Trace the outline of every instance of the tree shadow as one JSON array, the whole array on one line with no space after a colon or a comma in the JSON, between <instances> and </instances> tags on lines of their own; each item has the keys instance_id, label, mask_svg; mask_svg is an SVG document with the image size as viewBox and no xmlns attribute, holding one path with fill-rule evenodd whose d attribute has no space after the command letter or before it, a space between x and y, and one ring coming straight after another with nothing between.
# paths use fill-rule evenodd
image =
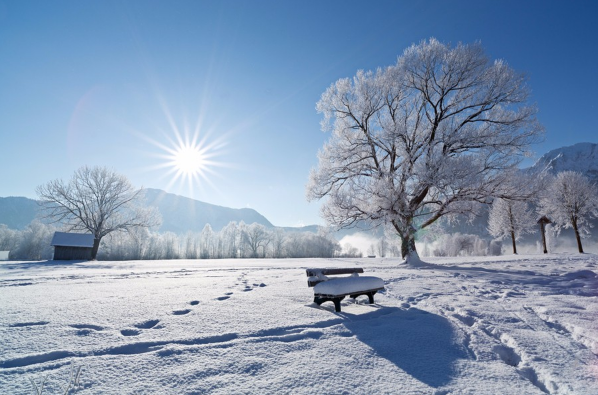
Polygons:
<instances>
[{"instance_id":1,"label":"tree shadow","mask_svg":"<svg viewBox=\"0 0 598 395\"><path fill-rule=\"evenodd\" d=\"M460 275L483 277L488 281L494 283L499 283L505 286L530 286L557 294L573 294L581 296L598 296L598 277L595 272L585 269L575 270L571 272L556 273L544 274L538 271L509 268L499 269L474 266L438 265L431 263L422 262L418 269L423 270L442 271L447 273L451 273L456 277Z\"/></svg>"},{"instance_id":2,"label":"tree shadow","mask_svg":"<svg viewBox=\"0 0 598 395\"><path fill-rule=\"evenodd\" d=\"M446 318L421 310L413 308L406 310L398 308L381 308L371 313L356 315L345 313L339 313L348 319L343 323L359 340L373 349L375 353L391 362L411 376L428 385L436 388L448 384L456 374L455 363L458 359L468 359L470 355L466 347L457 341L458 337L455 329Z\"/></svg>"}]
</instances>

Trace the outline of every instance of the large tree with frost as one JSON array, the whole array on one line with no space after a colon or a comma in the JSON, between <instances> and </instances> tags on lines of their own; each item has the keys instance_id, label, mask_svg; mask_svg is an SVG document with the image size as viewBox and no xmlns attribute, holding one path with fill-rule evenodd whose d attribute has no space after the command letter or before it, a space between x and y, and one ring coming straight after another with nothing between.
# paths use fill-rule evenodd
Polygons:
<instances>
[{"instance_id":1,"label":"large tree with frost","mask_svg":"<svg viewBox=\"0 0 598 395\"><path fill-rule=\"evenodd\" d=\"M581 238L589 235L591 224L588 220L598 217L598 189L595 184L592 184L587 177L578 172L570 171L565 171L558 173L540 200L540 209L541 213L548 216L552 221L558 233L563 228L573 228L580 254L584 252L582 247Z\"/></svg>"},{"instance_id":2,"label":"large tree with frost","mask_svg":"<svg viewBox=\"0 0 598 395\"><path fill-rule=\"evenodd\" d=\"M59 179L51 181L37 188L37 192L42 209L45 213L45 217L59 223L65 224L70 231L88 231L94 235L94 242L92 250L92 259L96 258L101 239L105 236L113 232L130 230L139 227L150 227L158 225L161 221L160 215L155 208L142 207L139 203L143 195L143 189L135 189L126 177L104 167L91 167L85 166L78 169L68 182Z\"/></svg>"},{"instance_id":3,"label":"large tree with frost","mask_svg":"<svg viewBox=\"0 0 598 395\"><path fill-rule=\"evenodd\" d=\"M523 234L533 233L537 224L536 219L533 212L530 208L528 203L523 201L517 201L502 199L494 199L489 213L488 228L489 233L493 236L501 239L506 237L510 237L512 242L513 253L517 255L516 241L520 239Z\"/></svg>"},{"instance_id":4,"label":"large tree with frost","mask_svg":"<svg viewBox=\"0 0 598 395\"><path fill-rule=\"evenodd\" d=\"M528 94L524 76L517 73L501 60L489 61L480 44L450 46L431 39L406 49L395 65L372 72L359 71L355 77L340 79L326 90L317 104L317 110L323 114L322 128L333 133L319 154L319 165L311 171L307 192L308 199L327 198L322 207L322 215L328 223L341 227L348 227L364 221L374 226L387 223L396 231L402 242L402 255L406 261L418 259L415 244L415 234L444 216L473 213L479 203L488 203L491 197L523 198L528 193L512 181L514 170L530 144L536 141L543 130L535 118L536 108L527 104Z\"/></svg>"}]
</instances>

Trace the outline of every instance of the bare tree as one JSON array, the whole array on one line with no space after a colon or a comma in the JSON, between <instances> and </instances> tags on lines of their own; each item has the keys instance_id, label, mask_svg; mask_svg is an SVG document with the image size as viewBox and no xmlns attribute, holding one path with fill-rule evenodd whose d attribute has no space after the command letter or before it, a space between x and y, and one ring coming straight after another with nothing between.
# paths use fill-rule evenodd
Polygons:
<instances>
[{"instance_id":1,"label":"bare tree","mask_svg":"<svg viewBox=\"0 0 598 395\"><path fill-rule=\"evenodd\" d=\"M591 183L588 178L577 172L571 171L564 171L557 174L553 181L540 200L540 210L543 215L547 215L551 219L556 230L558 233L563 228L572 228L574 230L579 252L584 253L581 238L590 234L590 230L591 224L588 219L598 218L598 189L595 184Z\"/></svg>"},{"instance_id":2,"label":"bare tree","mask_svg":"<svg viewBox=\"0 0 598 395\"><path fill-rule=\"evenodd\" d=\"M224 257L231 258L235 258L239 257L239 251L240 243L239 241L240 237L240 233L239 226L235 221L231 221L220 232L223 243Z\"/></svg>"},{"instance_id":3,"label":"bare tree","mask_svg":"<svg viewBox=\"0 0 598 395\"><path fill-rule=\"evenodd\" d=\"M137 227L150 227L160 225L160 216L155 208L144 208L139 205L143 190L134 188L126 177L104 167L89 167L85 166L77 169L69 182L58 179L37 187L37 192L45 217L64 224L72 231L88 231L94 235L94 242L92 252L92 259L96 258L101 239L112 232L124 231Z\"/></svg>"},{"instance_id":4,"label":"bare tree","mask_svg":"<svg viewBox=\"0 0 598 395\"><path fill-rule=\"evenodd\" d=\"M394 66L372 72L359 71L353 79L341 79L326 90L317 104L317 110L324 114L323 129L332 131L332 135L319 154L319 165L311 173L307 191L308 200L327 198L322 207L322 215L328 223L340 227L349 227L364 221L373 226L389 223L402 240L401 254L406 261L419 259L415 245L416 231L426 228L442 217L474 213L480 203L487 203L494 197L524 198L515 183L506 183L514 176L517 165L530 144L536 141L543 131L535 117L536 108L526 104L528 95L524 77L516 73L503 61L489 62L480 44L449 46L432 39L407 49Z\"/></svg>"},{"instance_id":5,"label":"bare tree","mask_svg":"<svg viewBox=\"0 0 598 395\"><path fill-rule=\"evenodd\" d=\"M10 259L29 259L33 260L48 259L52 259L52 248L50 245L51 240L55 230L52 226L43 223L37 220L34 220L20 233L17 245L14 250L10 252Z\"/></svg>"},{"instance_id":6,"label":"bare tree","mask_svg":"<svg viewBox=\"0 0 598 395\"><path fill-rule=\"evenodd\" d=\"M10 251L14 249L17 244L18 240L18 232L15 230L9 229L7 225L3 224L0 224L0 251Z\"/></svg>"},{"instance_id":7,"label":"bare tree","mask_svg":"<svg viewBox=\"0 0 598 395\"><path fill-rule=\"evenodd\" d=\"M284 254L284 246L286 239L284 229L276 228L272 233L272 242L273 258L282 258Z\"/></svg>"},{"instance_id":8,"label":"bare tree","mask_svg":"<svg viewBox=\"0 0 598 395\"><path fill-rule=\"evenodd\" d=\"M534 233L536 226L536 219L533 212L530 208L528 202L500 199L495 199L490 210L488 224L488 230L491 235L500 239L506 237L510 237L512 242L513 253L517 255L516 241L520 239L523 234Z\"/></svg>"},{"instance_id":9,"label":"bare tree","mask_svg":"<svg viewBox=\"0 0 598 395\"><path fill-rule=\"evenodd\" d=\"M263 255L265 257L265 251L266 247L270 242L270 235L268 231L265 226L257 223L253 223L243 228L242 238L245 245L249 248L250 252L252 258L257 258L259 255L259 250L261 246Z\"/></svg>"},{"instance_id":10,"label":"bare tree","mask_svg":"<svg viewBox=\"0 0 598 395\"><path fill-rule=\"evenodd\" d=\"M214 232L210 224L206 223L200 235L201 239L200 248L200 257L203 259L209 259L213 257L212 253L214 241Z\"/></svg>"}]
</instances>

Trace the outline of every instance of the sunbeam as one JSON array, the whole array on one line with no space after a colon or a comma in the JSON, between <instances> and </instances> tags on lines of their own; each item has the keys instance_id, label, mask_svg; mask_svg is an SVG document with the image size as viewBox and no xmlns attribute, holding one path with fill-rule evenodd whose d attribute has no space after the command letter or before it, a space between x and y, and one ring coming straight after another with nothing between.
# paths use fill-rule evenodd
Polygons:
<instances>
[{"instance_id":1,"label":"sunbeam","mask_svg":"<svg viewBox=\"0 0 598 395\"><path fill-rule=\"evenodd\" d=\"M228 163L222 160L228 144L228 134L220 134L217 138L213 129L203 127L200 116L192 128L187 121L177 122L164 101L160 100L162 109L168 122L168 130L162 130L163 138L158 140L141 133L141 137L156 147L161 151L152 155L160 160L150 169L154 171L163 171L157 177L162 180L167 179L166 189L169 190L177 185L185 189L190 196L196 196L209 189L219 193L212 179L222 176L218 173L218 168L232 167L232 163ZM181 129L180 125L184 125Z\"/></svg>"}]
</instances>

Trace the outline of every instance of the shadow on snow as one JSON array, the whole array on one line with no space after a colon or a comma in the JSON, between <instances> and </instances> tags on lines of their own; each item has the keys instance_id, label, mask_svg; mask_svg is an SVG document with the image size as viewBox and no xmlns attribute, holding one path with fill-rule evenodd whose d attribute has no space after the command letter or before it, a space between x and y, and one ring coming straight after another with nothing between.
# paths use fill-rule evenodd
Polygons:
<instances>
[{"instance_id":1,"label":"shadow on snow","mask_svg":"<svg viewBox=\"0 0 598 395\"><path fill-rule=\"evenodd\" d=\"M375 353L391 362L408 374L420 381L432 387L440 387L449 383L455 375L455 362L459 359L468 359L469 355L464 345L458 342L458 337L455 329L446 318L414 308L406 310L398 308L382 308L371 313L356 315L339 313L348 319L343 323L359 340L373 349Z\"/></svg>"}]
</instances>

